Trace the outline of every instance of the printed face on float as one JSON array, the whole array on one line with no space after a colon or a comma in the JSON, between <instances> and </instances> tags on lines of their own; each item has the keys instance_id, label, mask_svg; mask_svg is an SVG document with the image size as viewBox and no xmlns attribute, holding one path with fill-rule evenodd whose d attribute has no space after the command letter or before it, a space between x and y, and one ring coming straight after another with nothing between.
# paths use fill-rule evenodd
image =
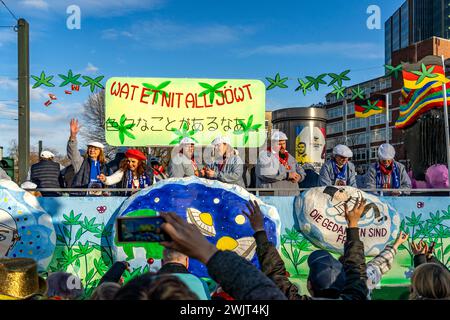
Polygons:
<instances>
[{"instance_id":1,"label":"printed face on float","mask_svg":"<svg viewBox=\"0 0 450 320\"><path fill-rule=\"evenodd\" d=\"M101 150L100 148L92 146L88 146L87 152L89 157L90 158L96 160L97 160L100 154Z\"/></svg>"},{"instance_id":2,"label":"printed face on float","mask_svg":"<svg viewBox=\"0 0 450 320\"><path fill-rule=\"evenodd\" d=\"M380 160L380 163L385 167L390 167L392 165L393 161L392 159L388 160Z\"/></svg>"},{"instance_id":3,"label":"printed face on float","mask_svg":"<svg viewBox=\"0 0 450 320\"><path fill-rule=\"evenodd\" d=\"M139 160L133 158L129 158L127 159L128 169L131 170L133 172L137 170L139 164Z\"/></svg>"},{"instance_id":4,"label":"printed face on float","mask_svg":"<svg viewBox=\"0 0 450 320\"><path fill-rule=\"evenodd\" d=\"M335 160L338 166L341 167L345 165L347 163L348 163L349 158L338 155L336 155L335 158Z\"/></svg>"},{"instance_id":5,"label":"printed face on float","mask_svg":"<svg viewBox=\"0 0 450 320\"><path fill-rule=\"evenodd\" d=\"M17 227L15 221L9 213L5 211L0 209L0 257L6 257L9 252L17 241L18 236L17 231ZM16 227L11 227L12 224Z\"/></svg>"},{"instance_id":6,"label":"printed face on float","mask_svg":"<svg viewBox=\"0 0 450 320\"><path fill-rule=\"evenodd\" d=\"M304 143L300 143L297 145L299 154L304 154L306 151L306 145Z\"/></svg>"}]
</instances>

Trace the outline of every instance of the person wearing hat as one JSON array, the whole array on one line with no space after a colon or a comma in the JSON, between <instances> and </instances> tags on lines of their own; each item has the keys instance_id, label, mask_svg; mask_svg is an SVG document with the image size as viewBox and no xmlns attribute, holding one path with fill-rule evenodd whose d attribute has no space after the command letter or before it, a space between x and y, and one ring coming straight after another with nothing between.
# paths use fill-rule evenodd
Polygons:
<instances>
[{"instance_id":1,"label":"person wearing hat","mask_svg":"<svg viewBox=\"0 0 450 320\"><path fill-rule=\"evenodd\" d=\"M125 188L137 190L145 188L153 184L153 176L151 171L147 171L146 164L145 166L146 156L142 152L136 149L128 149L125 153L125 158L121 162L118 170L110 176L105 176L104 174L100 174L98 178L103 183L108 186L118 184L120 188ZM128 196L131 193L127 193Z\"/></svg>"},{"instance_id":2,"label":"person wearing hat","mask_svg":"<svg viewBox=\"0 0 450 320\"><path fill-rule=\"evenodd\" d=\"M165 170L163 166L162 166L159 158L157 157L152 157L150 160L150 164L153 171L153 175L154 179L153 178L153 183L156 183L160 181L168 178L168 176L165 172Z\"/></svg>"},{"instance_id":3,"label":"person wearing hat","mask_svg":"<svg viewBox=\"0 0 450 320\"><path fill-rule=\"evenodd\" d=\"M378 150L378 162L374 164L370 167L366 177L366 185L368 189L412 189L412 184L404 165L394 160L395 156L395 149L391 144L385 143L380 146ZM392 192L392 195L396 196L400 195L400 192Z\"/></svg>"},{"instance_id":4,"label":"person wearing hat","mask_svg":"<svg viewBox=\"0 0 450 320\"><path fill-rule=\"evenodd\" d=\"M80 188L102 188L103 186L98 177L100 174L109 175L109 170L106 164L106 161L104 153L104 145L99 142L92 141L87 144L87 151L85 157L82 157L78 148L77 135L80 129L77 118L70 121L70 137L67 146L67 155L73 166L75 174L71 187ZM94 193L89 193L87 194L101 195L101 192L96 192Z\"/></svg>"},{"instance_id":5,"label":"person wearing hat","mask_svg":"<svg viewBox=\"0 0 450 320\"><path fill-rule=\"evenodd\" d=\"M45 150L40 153L40 158L39 162L32 165L30 169L29 176L28 180L35 184L37 188L60 188L64 187L63 178L61 174L61 165L53 160L55 156L51 151ZM49 196L54 197L62 195L57 192L46 192L41 192L42 196Z\"/></svg>"},{"instance_id":6,"label":"person wearing hat","mask_svg":"<svg viewBox=\"0 0 450 320\"><path fill-rule=\"evenodd\" d=\"M202 177L202 170L195 160L194 153L194 148L195 142L191 138L185 137L180 142L179 146L173 149L171 159L169 163L168 173L171 178L180 178L194 176Z\"/></svg>"},{"instance_id":7,"label":"person wearing hat","mask_svg":"<svg viewBox=\"0 0 450 320\"><path fill-rule=\"evenodd\" d=\"M305 179L306 174L301 165L297 164L296 160L286 149L287 136L282 131L275 131L271 137L271 147L264 151L260 152L255 172L256 178L256 188L277 189L293 189L293 192L287 191L277 191L276 195L298 195L299 183Z\"/></svg>"},{"instance_id":8,"label":"person wearing hat","mask_svg":"<svg viewBox=\"0 0 450 320\"><path fill-rule=\"evenodd\" d=\"M215 158L214 162L205 167L205 178L216 180L226 183L238 185L245 188L243 177L243 161L236 153L231 144L230 138L226 136L220 136L212 141L212 145L214 148L214 152Z\"/></svg>"},{"instance_id":9,"label":"person wearing hat","mask_svg":"<svg viewBox=\"0 0 450 320\"><path fill-rule=\"evenodd\" d=\"M324 163L320 171L320 175L319 180L320 186L351 186L357 188L356 177L356 173L355 166L349 160L353 155L352 151L345 145L340 145L334 146L332 154L332 158Z\"/></svg>"},{"instance_id":10,"label":"person wearing hat","mask_svg":"<svg viewBox=\"0 0 450 320\"><path fill-rule=\"evenodd\" d=\"M47 285L45 279L39 277L37 269L37 263L33 259L27 258L0 258L0 300L30 300L45 296L47 289Z\"/></svg>"}]
</instances>

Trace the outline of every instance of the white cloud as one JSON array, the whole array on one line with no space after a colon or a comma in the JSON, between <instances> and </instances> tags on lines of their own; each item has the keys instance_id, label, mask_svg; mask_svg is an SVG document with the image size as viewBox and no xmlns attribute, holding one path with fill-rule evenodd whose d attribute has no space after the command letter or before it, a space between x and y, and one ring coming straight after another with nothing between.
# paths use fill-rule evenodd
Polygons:
<instances>
[{"instance_id":1,"label":"white cloud","mask_svg":"<svg viewBox=\"0 0 450 320\"><path fill-rule=\"evenodd\" d=\"M7 28L1 28L0 31L0 47L2 47L8 44L15 43L16 43L17 40L17 36L15 32L14 32L12 28L11 29ZM12 22L11 25L13 24Z\"/></svg>"},{"instance_id":2,"label":"white cloud","mask_svg":"<svg viewBox=\"0 0 450 320\"><path fill-rule=\"evenodd\" d=\"M26 7L35 9L46 10L49 8L49 4L44 0L23 0L21 4Z\"/></svg>"},{"instance_id":3,"label":"white cloud","mask_svg":"<svg viewBox=\"0 0 450 320\"><path fill-rule=\"evenodd\" d=\"M218 24L206 25L202 26L178 24L170 21L160 20L153 20L136 23L127 30L107 29L102 32L102 39L115 40L119 38L126 38L136 40L141 44L160 49L175 48L196 45L223 45L241 40L244 36L255 33L255 28L246 26L230 26Z\"/></svg>"},{"instance_id":4,"label":"white cloud","mask_svg":"<svg viewBox=\"0 0 450 320\"><path fill-rule=\"evenodd\" d=\"M88 64L84 71L87 73L95 73L99 71L99 68L93 65L92 63L88 62Z\"/></svg>"},{"instance_id":5,"label":"white cloud","mask_svg":"<svg viewBox=\"0 0 450 320\"><path fill-rule=\"evenodd\" d=\"M332 54L351 58L372 59L379 59L384 57L384 50L378 45L374 43L360 42L361 43L341 42L320 42L318 43L286 44L287 45L267 45L261 46L251 49L242 50L238 52L240 56L246 57L256 55L302 55L323 54L328 55Z\"/></svg>"},{"instance_id":6,"label":"white cloud","mask_svg":"<svg viewBox=\"0 0 450 320\"><path fill-rule=\"evenodd\" d=\"M153 10L159 8L164 4L165 0L109 0L107 1L97 0L22 0L19 3L19 8L26 11L28 10L31 12L48 10L56 12L66 13L66 8L69 6L74 4L80 7L82 17L85 16L96 16L105 17L126 15L132 12Z\"/></svg>"},{"instance_id":7,"label":"white cloud","mask_svg":"<svg viewBox=\"0 0 450 320\"><path fill-rule=\"evenodd\" d=\"M32 86L34 81L35 80L31 79L30 88L30 100L33 101L40 101L44 99L48 99L48 93L50 93L51 88L44 89L43 87L38 87L33 89ZM0 78L0 88L6 91L11 92L17 92L18 88L18 81L14 79L6 78Z\"/></svg>"}]
</instances>

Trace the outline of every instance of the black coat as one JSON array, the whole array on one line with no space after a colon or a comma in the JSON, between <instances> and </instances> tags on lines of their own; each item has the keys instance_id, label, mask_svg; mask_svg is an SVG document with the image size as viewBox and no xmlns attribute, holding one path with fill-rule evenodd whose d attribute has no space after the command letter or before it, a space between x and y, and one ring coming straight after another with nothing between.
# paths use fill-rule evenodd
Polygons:
<instances>
[{"instance_id":1,"label":"black coat","mask_svg":"<svg viewBox=\"0 0 450 320\"><path fill-rule=\"evenodd\" d=\"M64 186L62 178L60 171L60 164L51 160L46 160L42 159L37 163L32 165L30 171L30 180L37 185L37 188L60 188ZM43 196L58 196L61 195L57 192L41 192Z\"/></svg>"},{"instance_id":2,"label":"black coat","mask_svg":"<svg viewBox=\"0 0 450 320\"><path fill-rule=\"evenodd\" d=\"M346 274L345 286L338 299L347 300L367 300L368 291L367 284L367 273L364 252L364 247L359 238L359 228L347 228L347 240L344 247L344 270ZM257 246L256 251L261 269L278 287L286 296L290 300L309 300L314 298L304 295L300 295L296 286L289 281L284 263L277 250L273 244L268 239L265 231L261 231L254 234Z\"/></svg>"}]
</instances>

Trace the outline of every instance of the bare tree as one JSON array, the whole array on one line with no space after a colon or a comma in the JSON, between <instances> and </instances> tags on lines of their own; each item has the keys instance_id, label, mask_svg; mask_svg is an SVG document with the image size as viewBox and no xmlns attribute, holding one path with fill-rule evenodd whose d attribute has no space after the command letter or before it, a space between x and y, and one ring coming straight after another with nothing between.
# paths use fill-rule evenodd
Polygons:
<instances>
[{"instance_id":1,"label":"bare tree","mask_svg":"<svg viewBox=\"0 0 450 320\"><path fill-rule=\"evenodd\" d=\"M94 93L89 96L87 101L83 104L83 112L82 116L83 122L80 124L82 125L81 134L87 141L97 141L105 145L105 154L109 159L113 159L115 154L117 151L117 147L110 146L106 143L105 134L105 94L103 89L102 91Z\"/></svg>"}]
</instances>

